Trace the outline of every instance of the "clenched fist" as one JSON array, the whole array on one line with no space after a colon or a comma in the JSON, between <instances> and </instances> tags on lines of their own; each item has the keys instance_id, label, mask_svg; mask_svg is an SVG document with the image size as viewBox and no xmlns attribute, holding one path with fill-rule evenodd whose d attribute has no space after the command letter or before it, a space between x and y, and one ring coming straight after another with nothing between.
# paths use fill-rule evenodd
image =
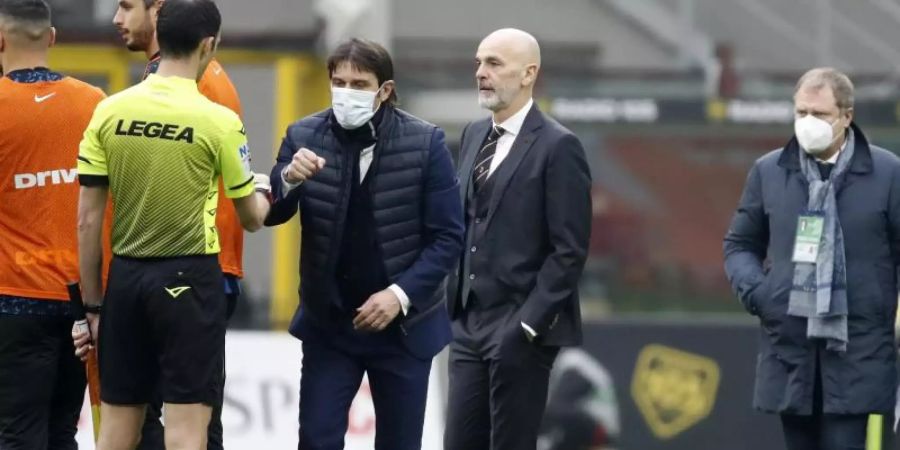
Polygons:
<instances>
[{"instance_id":1,"label":"clenched fist","mask_svg":"<svg viewBox=\"0 0 900 450\"><path fill-rule=\"evenodd\" d=\"M300 148L293 156L291 163L285 169L282 174L285 181L291 184L295 184L300 183L310 178L324 168L326 161L307 148Z\"/></svg>"}]
</instances>

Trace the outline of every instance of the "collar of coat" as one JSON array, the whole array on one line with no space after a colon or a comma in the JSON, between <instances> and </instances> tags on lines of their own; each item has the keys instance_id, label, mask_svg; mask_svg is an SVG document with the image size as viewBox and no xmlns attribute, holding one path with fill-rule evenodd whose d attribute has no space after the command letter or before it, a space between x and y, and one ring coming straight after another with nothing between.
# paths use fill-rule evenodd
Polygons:
<instances>
[{"instance_id":1,"label":"collar of coat","mask_svg":"<svg viewBox=\"0 0 900 450\"><path fill-rule=\"evenodd\" d=\"M850 126L854 133L854 142L855 146L853 158L850 163L849 172L861 174L873 171L873 165L870 147L869 143L862 131L853 121ZM778 161L778 165L786 169L796 171L800 171L800 149L796 136L792 136L791 140L785 145Z\"/></svg>"}]
</instances>

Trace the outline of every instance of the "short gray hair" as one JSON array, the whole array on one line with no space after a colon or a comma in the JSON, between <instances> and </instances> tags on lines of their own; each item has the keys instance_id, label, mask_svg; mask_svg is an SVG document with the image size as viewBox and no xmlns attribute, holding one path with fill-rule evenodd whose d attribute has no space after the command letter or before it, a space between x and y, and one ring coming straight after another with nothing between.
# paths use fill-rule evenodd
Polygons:
<instances>
[{"instance_id":1,"label":"short gray hair","mask_svg":"<svg viewBox=\"0 0 900 450\"><path fill-rule=\"evenodd\" d=\"M836 100L837 106L842 110L852 109L854 105L854 88L853 84L847 75L831 67L821 67L812 69L803 74L798 81L795 88L794 96L803 88L810 88L816 90L826 87L830 87Z\"/></svg>"}]
</instances>

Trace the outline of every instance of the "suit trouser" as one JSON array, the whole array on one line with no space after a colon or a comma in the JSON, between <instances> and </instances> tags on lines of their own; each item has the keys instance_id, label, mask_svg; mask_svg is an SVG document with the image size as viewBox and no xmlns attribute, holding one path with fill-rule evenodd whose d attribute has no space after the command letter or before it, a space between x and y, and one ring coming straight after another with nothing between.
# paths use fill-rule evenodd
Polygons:
<instances>
[{"instance_id":1,"label":"suit trouser","mask_svg":"<svg viewBox=\"0 0 900 450\"><path fill-rule=\"evenodd\" d=\"M534 450L547 398L550 370L558 352L558 347L536 345L528 341L520 323L519 309L513 305L490 308L481 308L477 299L471 296L469 304L453 322L454 340L450 348L449 372L450 378L448 414L444 443L444 450Z\"/></svg>"},{"instance_id":2,"label":"suit trouser","mask_svg":"<svg viewBox=\"0 0 900 450\"><path fill-rule=\"evenodd\" d=\"M408 353L400 339L398 328L393 325L379 333L365 333L353 331L349 320L332 332L317 331L314 336L303 341L303 357L301 373L298 450L339 450L344 448L344 437L348 429L348 415L352 401L359 390L364 374L368 375L369 388L375 411L375 450L419 450L421 446L431 361L419 359Z\"/></svg>"},{"instance_id":3,"label":"suit trouser","mask_svg":"<svg viewBox=\"0 0 900 450\"><path fill-rule=\"evenodd\" d=\"M66 317L0 314L0 450L74 450L78 448L75 438L78 422L84 399L86 382L84 366L74 354L74 346L71 336L73 319Z\"/></svg>"}]
</instances>

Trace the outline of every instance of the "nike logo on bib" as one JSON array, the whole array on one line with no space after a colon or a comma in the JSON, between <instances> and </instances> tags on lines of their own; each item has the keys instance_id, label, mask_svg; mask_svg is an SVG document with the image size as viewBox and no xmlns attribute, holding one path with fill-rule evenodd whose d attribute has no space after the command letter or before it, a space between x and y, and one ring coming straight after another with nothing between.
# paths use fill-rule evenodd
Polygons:
<instances>
[{"instance_id":1,"label":"nike logo on bib","mask_svg":"<svg viewBox=\"0 0 900 450\"><path fill-rule=\"evenodd\" d=\"M189 286L184 286L182 287L164 288L169 295L173 297L171 298L176 298L181 294L187 290L191 289L190 288Z\"/></svg>"}]
</instances>

